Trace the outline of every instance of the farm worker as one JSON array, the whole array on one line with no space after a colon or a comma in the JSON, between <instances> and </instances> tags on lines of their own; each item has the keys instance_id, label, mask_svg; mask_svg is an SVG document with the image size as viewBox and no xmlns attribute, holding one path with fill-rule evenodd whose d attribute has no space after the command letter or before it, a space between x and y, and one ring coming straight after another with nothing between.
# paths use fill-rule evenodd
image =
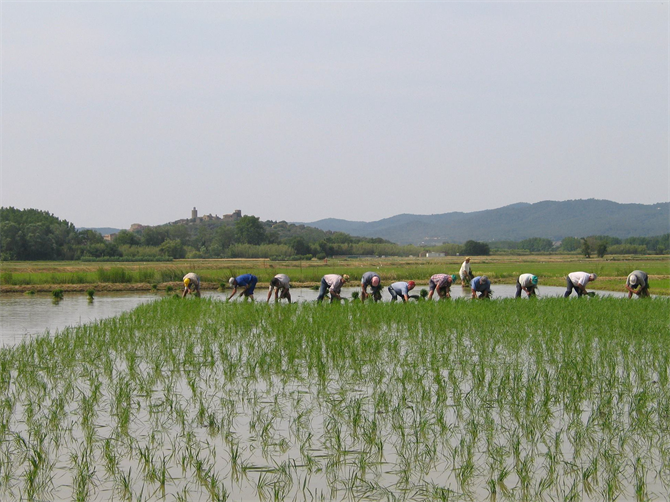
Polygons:
<instances>
[{"instance_id":1,"label":"farm worker","mask_svg":"<svg viewBox=\"0 0 670 502\"><path fill-rule=\"evenodd\" d=\"M479 293L479 298L490 298L491 295L490 282L487 276L483 275L484 276L478 276L472 279L471 284L471 290L473 299L477 298L477 293Z\"/></svg>"},{"instance_id":2,"label":"farm worker","mask_svg":"<svg viewBox=\"0 0 670 502\"><path fill-rule=\"evenodd\" d=\"M375 302L379 301L381 298L381 290L382 286L380 276L376 273L371 271L363 274L361 278L361 299L363 303L368 296L372 296ZM371 295L367 293L367 288L370 287L372 293Z\"/></svg>"},{"instance_id":3,"label":"farm worker","mask_svg":"<svg viewBox=\"0 0 670 502\"><path fill-rule=\"evenodd\" d=\"M188 273L183 277L184 289L182 295L182 299L189 293L193 293L195 297L200 297L200 279L198 275L194 273Z\"/></svg>"},{"instance_id":4,"label":"farm worker","mask_svg":"<svg viewBox=\"0 0 670 502\"><path fill-rule=\"evenodd\" d=\"M245 298L251 298L252 301L254 301L254 290L256 286L258 279L255 275L249 274L244 274L233 278L232 276L229 280L229 283L233 290L231 294L226 301L228 301L233 298L237 291L238 286L244 289L240 292L240 296L245 296Z\"/></svg>"},{"instance_id":5,"label":"farm worker","mask_svg":"<svg viewBox=\"0 0 670 502\"><path fill-rule=\"evenodd\" d=\"M436 289L437 289L438 295L440 299L446 298L450 298L450 288L452 284L456 279L456 275L442 274L434 274L429 281L429 293L427 299L431 300Z\"/></svg>"},{"instance_id":6,"label":"farm worker","mask_svg":"<svg viewBox=\"0 0 670 502\"><path fill-rule=\"evenodd\" d=\"M567 289L563 297L569 297L574 289L579 297L590 294L586 290L587 282L596 280L597 276L595 273L589 273L580 271L569 273L566 279Z\"/></svg>"},{"instance_id":7,"label":"farm worker","mask_svg":"<svg viewBox=\"0 0 670 502\"><path fill-rule=\"evenodd\" d=\"M273 290L275 294L275 303L277 303L279 298L283 299L287 299L290 304L291 302L291 296L289 291L290 285L290 280L288 276L284 274L278 274L271 280L268 294L267 301L269 303ZM281 294L279 293L281 289Z\"/></svg>"},{"instance_id":8,"label":"farm worker","mask_svg":"<svg viewBox=\"0 0 670 502\"><path fill-rule=\"evenodd\" d=\"M464 262L463 262L459 271L459 274L461 281L462 288L466 286L466 281L471 279L474 277L471 271L470 266L470 262L471 258L467 256Z\"/></svg>"},{"instance_id":9,"label":"farm worker","mask_svg":"<svg viewBox=\"0 0 670 502\"><path fill-rule=\"evenodd\" d=\"M640 270L634 270L628 277L626 281L626 288L628 291L628 298L631 298L634 293L640 297L649 297L649 290L648 275L644 272Z\"/></svg>"},{"instance_id":10,"label":"farm worker","mask_svg":"<svg viewBox=\"0 0 670 502\"><path fill-rule=\"evenodd\" d=\"M538 277L532 274L525 273L527 274L522 274L517 278L516 287L516 291L515 298L520 298L522 289L527 293L528 297L536 295L536 289L538 282Z\"/></svg>"},{"instance_id":11,"label":"farm worker","mask_svg":"<svg viewBox=\"0 0 670 502\"><path fill-rule=\"evenodd\" d=\"M327 293L330 293L331 303L335 299L340 300L341 289L344 283L348 282L349 278L348 275L328 274L322 277L321 284L317 301L321 302Z\"/></svg>"},{"instance_id":12,"label":"farm worker","mask_svg":"<svg viewBox=\"0 0 670 502\"><path fill-rule=\"evenodd\" d=\"M399 295L403 300L403 302L407 302L409 299L409 293L415 286L415 281L409 281L407 282L396 282L392 284L388 287L388 290L391 295L391 301L394 302L396 301Z\"/></svg>"}]
</instances>

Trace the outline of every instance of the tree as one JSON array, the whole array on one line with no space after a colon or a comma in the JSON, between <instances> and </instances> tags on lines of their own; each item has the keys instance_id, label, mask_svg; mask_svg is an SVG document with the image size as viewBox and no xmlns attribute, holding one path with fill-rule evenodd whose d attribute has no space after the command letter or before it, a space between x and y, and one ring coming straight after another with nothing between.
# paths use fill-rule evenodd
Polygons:
<instances>
[{"instance_id":1,"label":"tree","mask_svg":"<svg viewBox=\"0 0 670 502\"><path fill-rule=\"evenodd\" d=\"M597 255L599 258L603 258L605 255L607 251L608 247L607 243L604 241L602 241L598 243L596 251Z\"/></svg>"},{"instance_id":2,"label":"tree","mask_svg":"<svg viewBox=\"0 0 670 502\"><path fill-rule=\"evenodd\" d=\"M312 254L312 249L310 245L301 237L294 237L288 241L289 246L293 249L296 255L305 255Z\"/></svg>"},{"instance_id":3,"label":"tree","mask_svg":"<svg viewBox=\"0 0 670 502\"><path fill-rule=\"evenodd\" d=\"M168 235L166 230L162 228L156 227L146 227L142 229L142 244L145 246L159 246L167 239Z\"/></svg>"},{"instance_id":4,"label":"tree","mask_svg":"<svg viewBox=\"0 0 670 502\"><path fill-rule=\"evenodd\" d=\"M587 258L591 258L591 248L589 243L587 239L586 238L582 238L582 244L581 251L583 255Z\"/></svg>"},{"instance_id":5,"label":"tree","mask_svg":"<svg viewBox=\"0 0 670 502\"><path fill-rule=\"evenodd\" d=\"M117 235L114 240L117 246L127 245L132 246L139 246L141 243L141 238L136 234L127 230L121 230Z\"/></svg>"},{"instance_id":6,"label":"tree","mask_svg":"<svg viewBox=\"0 0 670 502\"><path fill-rule=\"evenodd\" d=\"M265 228L258 218L253 216L244 216L235 222L235 231L237 239L240 243L259 245L264 243L266 239L266 232Z\"/></svg>"},{"instance_id":7,"label":"tree","mask_svg":"<svg viewBox=\"0 0 670 502\"><path fill-rule=\"evenodd\" d=\"M545 252L550 251L553 247L553 243L550 239L546 238L535 237L519 241L519 248L524 249L534 252Z\"/></svg>"},{"instance_id":8,"label":"tree","mask_svg":"<svg viewBox=\"0 0 670 502\"><path fill-rule=\"evenodd\" d=\"M479 256L486 255L490 255L490 248L488 244L471 240L465 242L463 249L463 254L468 255Z\"/></svg>"},{"instance_id":9,"label":"tree","mask_svg":"<svg viewBox=\"0 0 670 502\"><path fill-rule=\"evenodd\" d=\"M175 259L180 259L185 258L186 252L184 246L180 240L174 239L168 239L159 246L159 250L166 256L171 257Z\"/></svg>"},{"instance_id":10,"label":"tree","mask_svg":"<svg viewBox=\"0 0 670 502\"><path fill-rule=\"evenodd\" d=\"M580 239L573 237L564 237L559 248L562 251L568 252L577 251L580 247Z\"/></svg>"}]
</instances>

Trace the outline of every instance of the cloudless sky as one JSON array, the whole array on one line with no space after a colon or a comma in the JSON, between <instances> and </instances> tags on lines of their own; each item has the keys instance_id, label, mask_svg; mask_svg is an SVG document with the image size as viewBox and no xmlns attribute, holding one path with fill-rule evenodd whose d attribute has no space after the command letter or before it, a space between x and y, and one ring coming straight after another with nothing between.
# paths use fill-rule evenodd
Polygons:
<instances>
[{"instance_id":1,"label":"cloudless sky","mask_svg":"<svg viewBox=\"0 0 670 502\"><path fill-rule=\"evenodd\" d=\"M2 17L2 205L46 210L79 226L128 228L132 222L153 225L189 217L193 205L201 214L230 214L234 209L266 219L309 222L328 217L372 221L402 213L429 214L490 209L518 202L595 198L646 204L669 201L668 158L668 2L4 2L0 6Z\"/></svg>"}]
</instances>

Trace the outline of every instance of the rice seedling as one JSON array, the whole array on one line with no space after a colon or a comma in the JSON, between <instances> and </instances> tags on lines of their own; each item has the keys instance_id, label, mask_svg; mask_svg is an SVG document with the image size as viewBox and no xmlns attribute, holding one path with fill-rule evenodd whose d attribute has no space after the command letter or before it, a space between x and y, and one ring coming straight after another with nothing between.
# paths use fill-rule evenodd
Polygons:
<instances>
[{"instance_id":1,"label":"rice seedling","mask_svg":"<svg viewBox=\"0 0 670 502\"><path fill-rule=\"evenodd\" d=\"M535 302L421 302L399 309L389 304L290 305L228 304L212 299L183 302L165 298L111 319L45 336L0 351L0 491L3 500L19 500L28 496L88 500L104 499L109 487L122 500L354 499L499 500L579 500L648 499L668 491L670 454L666 425L670 407L670 331L664 319L669 301L627 302L606 298L582 303L543 298Z\"/></svg>"}]
</instances>

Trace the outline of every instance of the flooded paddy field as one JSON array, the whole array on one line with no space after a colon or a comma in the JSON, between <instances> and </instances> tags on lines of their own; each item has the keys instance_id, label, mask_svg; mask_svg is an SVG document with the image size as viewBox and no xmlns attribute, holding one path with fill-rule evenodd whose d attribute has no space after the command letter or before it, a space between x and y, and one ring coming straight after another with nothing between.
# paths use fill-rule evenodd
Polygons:
<instances>
[{"instance_id":1,"label":"flooded paddy field","mask_svg":"<svg viewBox=\"0 0 670 502\"><path fill-rule=\"evenodd\" d=\"M0 500L568 500L666 500L670 489L670 334L667 299L629 301L615 298L466 301L328 305L303 301L293 305L227 304L213 298L172 298L146 303L118 316L28 340L0 351Z\"/></svg>"},{"instance_id":2,"label":"flooded paddy field","mask_svg":"<svg viewBox=\"0 0 670 502\"><path fill-rule=\"evenodd\" d=\"M66 292L63 300L54 302L51 294L40 293L30 296L16 293L0 294L0 345L13 345L33 336L43 334L46 330L53 334L68 327L78 326L118 315L144 303L158 300L164 297L166 293L132 292L106 292L96 293L92 302L84 293ZM293 302L304 302L315 301L319 292L311 288L291 288ZM514 285L494 285L494 298L513 298L516 290ZM539 289L542 297L562 296L564 288L547 286ZM451 292L453 299L470 298L470 290L456 285ZM231 292L203 291L203 297L224 301ZM343 288L342 297L351 299L353 293L361 291L359 286ZM257 301L265 302L267 298L267 290L258 287L255 296ZM617 292L597 291L598 296L626 297L624 293ZM382 301L391 301L388 293L384 288ZM423 288L419 285L411 294L418 295ZM237 296L234 301L241 301Z\"/></svg>"}]
</instances>

